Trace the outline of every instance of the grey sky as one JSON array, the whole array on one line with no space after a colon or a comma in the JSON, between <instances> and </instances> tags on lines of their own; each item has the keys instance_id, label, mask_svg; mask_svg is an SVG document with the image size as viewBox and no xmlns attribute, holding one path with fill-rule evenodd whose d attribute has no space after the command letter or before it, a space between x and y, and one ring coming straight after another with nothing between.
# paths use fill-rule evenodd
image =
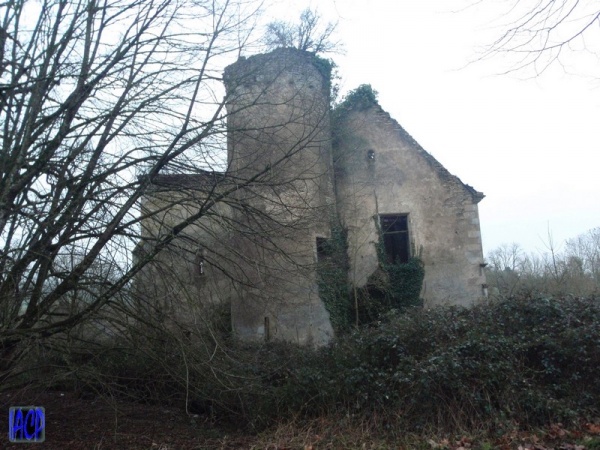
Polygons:
<instances>
[{"instance_id":1,"label":"grey sky","mask_svg":"<svg viewBox=\"0 0 600 450\"><path fill-rule=\"evenodd\" d=\"M510 67L510 59L501 55L486 61L467 64L477 58L478 50L501 32L503 24L501 15L505 2L482 2L476 7L461 9L469 0L390 1L386 0L321 0L313 3L325 17L339 20L339 36L345 47L345 55L333 56L340 68L344 91L368 82L378 91L380 103L421 145L464 182L485 193L487 197L479 204L485 254L502 243L517 242L530 251L543 250L549 227L557 243L600 225L600 162L597 131L600 115L600 92L597 79L592 78L599 66L597 57L588 51L565 55L566 67L554 66L539 77L528 77L531 73L496 75ZM271 16L292 20L311 1L295 0L269 9Z\"/></svg>"}]
</instances>

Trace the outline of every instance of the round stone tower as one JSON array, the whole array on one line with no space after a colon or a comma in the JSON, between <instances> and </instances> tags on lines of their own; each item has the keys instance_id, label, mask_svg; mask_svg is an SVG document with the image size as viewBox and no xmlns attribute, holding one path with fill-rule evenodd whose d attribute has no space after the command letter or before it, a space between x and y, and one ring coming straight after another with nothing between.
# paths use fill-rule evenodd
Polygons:
<instances>
[{"instance_id":1,"label":"round stone tower","mask_svg":"<svg viewBox=\"0 0 600 450\"><path fill-rule=\"evenodd\" d=\"M236 228L232 241L236 253L235 276L240 280L240 293L232 302L232 319L234 330L240 338L254 340L284 340L305 344L322 345L329 341L333 333L328 314L318 294L316 264L320 253L317 244L330 237L334 208L329 93L329 71L327 65L310 53L293 49L279 49L272 52L240 60L226 69L224 76L227 91L229 179L239 188L233 205Z\"/></svg>"}]
</instances>

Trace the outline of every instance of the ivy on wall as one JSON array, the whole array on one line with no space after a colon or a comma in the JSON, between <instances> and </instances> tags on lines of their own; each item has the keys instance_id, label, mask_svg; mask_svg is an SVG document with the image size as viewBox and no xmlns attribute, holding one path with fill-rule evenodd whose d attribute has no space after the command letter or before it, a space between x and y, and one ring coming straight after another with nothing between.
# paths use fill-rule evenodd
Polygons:
<instances>
[{"instance_id":1,"label":"ivy on wall","mask_svg":"<svg viewBox=\"0 0 600 450\"><path fill-rule=\"evenodd\" d=\"M337 101L340 88L340 77L337 64L331 59L322 57L318 55L313 55L312 61L314 66L320 73L326 81L330 96L330 104L332 105Z\"/></svg>"},{"instance_id":2,"label":"ivy on wall","mask_svg":"<svg viewBox=\"0 0 600 450\"><path fill-rule=\"evenodd\" d=\"M330 315L330 321L336 333L340 333L349 329L352 323L352 309L349 294L349 283L348 278L349 266L347 230L339 225L332 229L332 238L323 241L323 247L321 251L323 257L319 259L317 269L319 295Z\"/></svg>"},{"instance_id":3,"label":"ivy on wall","mask_svg":"<svg viewBox=\"0 0 600 450\"><path fill-rule=\"evenodd\" d=\"M313 64L321 74L326 80L331 80L332 75L333 71L336 66L335 62L333 60L316 55L313 55Z\"/></svg>"},{"instance_id":4,"label":"ivy on wall","mask_svg":"<svg viewBox=\"0 0 600 450\"><path fill-rule=\"evenodd\" d=\"M422 306L422 300L420 294L425 272L422 261L417 257L411 257L407 263L380 263L380 268L369 277L365 286L359 293L358 323L363 324L373 323L392 310L402 311L411 306Z\"/></svg>"},{"instance_id":5,"label":"ivy on wall","mask_svg":"<svg viewBox=\"0 0 600 450\"><path fill-rule=\"evenodd\" d=\"M348 278L349 268L347 231L339 226L327 244L327 251L337 256L319 263L319 293L330 315L331 322L336 332L347 330L354 325L368 324L378 320L392 310L402 310L408 307L423 305L420 295L425 273L423 264L419 257L413 256L405 263L389 263L385 255L381 233L377 249L379 267L368 279L366 285L362 288L352 291ZM340 155L336 154L338 140L343 137L354 140L355 146L364 146L352 132L344 127L342 118L351 111L363 111L377 104L377 92L369 85L362 85L347 94L342 102L335 107L332 114L333 132L334 162Z\"/></svg>"},{"instance_id":6,"label":"ivy on wall","mask_svg":"<svg viewBox=\"0 0 600 450\"><path fill-rule=\"evenodd\" d=\"M396 309L402 309L413 306L422 306L422 301L420 294L425 273L423 264L420 258L416 257L412 257L405 263L397 263L383 264L383 270L387 273L389 281L389 286L388 293L390 300L391 308Z\"/></svg>"},{"instance_id":7,"label":"ivy on wall","mask_svg":"<svg viewBox=\"0 0 600 450\"><path fill-rule=\"evenodd\" d=\"M424 266L420 258L413 255L406 263L387 262L382 238L377 244L377 251L380 267L369 277L366 285L353 293L358 297L353 297L348 275L350 267L348 252L348 231L341 226L333 229L331 238L323 241L320 251L322 254L317 267L319 295L330 315L330 321L336 333L342 333L348 330L354 325L363 325L375 322L392 310L402 311L409 307L422 306L420 295L425 273Z\"/></svg>"},{"instance_id":8,"label":"ivy on wall","mask_svg":"<svg viewBox=\"0 0 600 450\"><path fill-rule=\"evenodd\" d=\"M389 262L385 252L381 231L378 225L379 234L379 240L376 245L379 267L368 279L366 285L359 293L357 317L359 323L366 324L379 320L384 315L392 310L402 311L409 307L422 306L423 302L420 296L425 274L423 262L418 256L412 256L406 263L396 262Z\"/></svg>"}]
</instances>

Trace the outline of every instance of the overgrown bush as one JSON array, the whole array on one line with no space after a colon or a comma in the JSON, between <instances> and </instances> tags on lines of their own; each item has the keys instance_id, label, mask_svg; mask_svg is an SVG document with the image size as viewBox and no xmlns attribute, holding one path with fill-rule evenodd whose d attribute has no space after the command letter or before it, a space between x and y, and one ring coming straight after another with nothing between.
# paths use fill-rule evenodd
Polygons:
<instances>
[{"instance_id":1,"label":"overgrown bush","mask_svg":"<svg viewBox=\"0 0 600 450\"><path fill-rule=\"evenodd\" d=\"M416 308L404 314L394 314L378 326L359 330L303 361L302 365L289 367L288 382L279 387L279 408L287 408L286 413L295 412L315 413L342 407L359 415L375 411L394 413L396 422L409 429L431 426L479 425L482 421L512 420L524 425L534 425L557 421L566 421L576 416L599 414L600 394L597 371L600 366L600 304L597 300L549 299L540 298L532 300L505 300L471 309L442 308L425 311Z\"/></svg>"},{"instance_id":2,"label":"overgrown bush","mask_svg":"<svg viewBox=\"0 0 600 450\"><path fill-rule=\"evenodd\" d=\"M421 260L416 257L411 257L407 263L396 262L390 263L381 258L379 270L370 276L365 287L360 290L359 313L360 324L369 324L380 320L391 311L395 310L402 312L407 308L422 306L420 295L425 273L424 266Z\"/></svg>"},{"instance_id":3,"label":"overgrown bush","mask_svg":"<svg viewBox=\"0 0 600 450\"><path fill-rule=\"evenodd\" d=\"M372 106L377 104L378 92L372 88L370 84L363 84L346 94L340 104L336 106L333 112L335 117L343 115L352 110L356 110L361 111L367 109Z\"/></svg>"},{"instance_id":4,"label":"overgrown bush","mask_svg":"<svg viewBox=\"0 0 600 450\"><path fill-rule=\"evenodd\" d=\"M425 427L492 426L516 422L524 427L600 414L600 384L597 377L600 364L600 302L596 299L567 299L538 298L502 300L468 309L452 307L427 310L411 308L402 313L392 312L381 321L344 335L330 346L316 350L276 342L260 345L214 340L210 335L185 337L174 332L152 337L140 330L134 348L124 344L102 353L96 348L97 357L80 361L76 373L98 392L110 390L111 395L125 395L147 401L174 402L187 407L188 412L207 415L222 422L244 423L255 429L264 427L283 417L313 416L338 412L355 416L376 414L384 416L400 429L417 431Z\"/></svg>"}]
</instances>

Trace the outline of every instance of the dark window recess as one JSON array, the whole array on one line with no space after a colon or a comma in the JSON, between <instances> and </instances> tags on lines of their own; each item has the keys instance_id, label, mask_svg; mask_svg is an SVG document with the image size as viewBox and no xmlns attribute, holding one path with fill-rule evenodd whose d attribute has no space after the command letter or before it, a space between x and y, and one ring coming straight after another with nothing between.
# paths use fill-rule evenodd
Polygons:
<instances>
[{"instance_id":1,"label":"dark window recess","mask_svg":"<svg viewBox=\"0 0 600 450\"><path fill-rule=\"evenodd\" d=\"M388 263L407 263L410 256L410 252L408 226L408 215L381 215L380 222L382 232L385 254Z\"/></svg>"},{"instance_id":2,"label":"dark window recess","mask_svg":"<svg viewBox=\"0 0 600 450\"><path fill-rule=\"evenodd\" d=\"M375 159L375 151L373 150L368 150L367 155L367 159L371 161L374 161Z\"/></svg>"},{"instance_id":3,"label":"dark window recess","mask_svg":"<svg viewBox=\"0 0 600 450\"><path fill-rule=\"evenodd\" d=\"M329 244L329 238L318 237L316 238L317 258L318 262L322 262L327 260L332 257L332 252L331 247Z\"/></svg>"},{"instance_id":4,"label":"dark window recess","mask_svg":"<svg viewBox=\"0 0 600 450\"><path fill-rule=\"evenodd\" d=\"M264 338L266 342L269 342L271 340L271 336L270 323L269 317L264 317Z\"/></svg>"}]
</instances>

